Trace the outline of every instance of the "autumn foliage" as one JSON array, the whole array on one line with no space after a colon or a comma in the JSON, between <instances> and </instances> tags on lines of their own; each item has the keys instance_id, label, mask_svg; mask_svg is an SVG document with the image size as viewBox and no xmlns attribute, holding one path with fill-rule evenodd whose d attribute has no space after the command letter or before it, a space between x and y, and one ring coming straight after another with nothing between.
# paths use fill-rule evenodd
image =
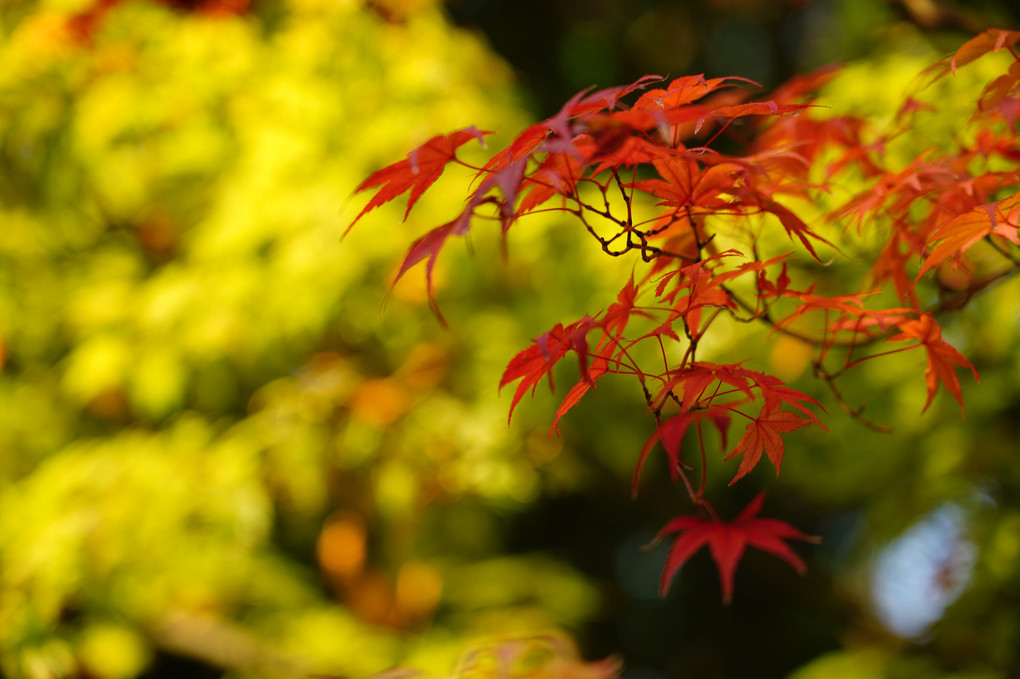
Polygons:
<instances>
[{"instance_id":1,"label":"autumn foliage","mask_svg":"<svg viewBox=\"0 0 1020 679\"><path fill-rule=\"evenodd\" d=\"M704 347L730 323L759 323L811 347L813 372L831 391L833 402L869 426L878 427L840 392L837 378L860 364L914 349L925 352L926 410L941 386L964 408L957 368L978 372L942 335L938 318L1020 267L1020 137L1020 57L1013 50L1020 33L990 29L920 75L920 90L988 53L1007 51L1013 58L1005 72L987 84L956 139L933 145L908 163L888 160L885 148L932 107L908 95L892 127L878 134L864 118L829 114L811 98L835 73L831 68L792 80L765 101L749 101L752 83L739 78L681 77L668 81L649 75L628 85L578 93L554 116L529 127L475 171L475 181L461 212L414 241L399 268L398 278L423 260L434 309L433 268L444 245L482 222L496 222L503 237L525 216L547 210L567 214L610 257L635 256L634 274L602 312L554 325L509 362L499 386L514 389L510 412L566 358L575 359L580 378L566 393L553 418L553 428L605 375L626 375L638 383L653 425L646 446L635 454L634 492L650 454L663 450L671 477L683 486L695 513L670 520L660 535L677 534L662 579L662 591L691 554L707 545L719 570L724 600L732 596L734 571L747 545L775 554L801 571L804 566L785 541L812 539L781 520L758 517L762 494L731 522L718 515L706 495L709 454L735 462L731 486L767 459L778 475L784 460L784 436L809 425L824 428L820 401L741 361L720 364L703 359ZM375 192L356 220L407 192L407 212L452 161L462 145L489 133L470 128L432 138L402 160L371 175L357 190ZM820 215L808 208L831 201L832 186L851 175L864 189ZM836 262L858 270L858 275L813 280L808 272Z\"/></svg>"}]
</instances>

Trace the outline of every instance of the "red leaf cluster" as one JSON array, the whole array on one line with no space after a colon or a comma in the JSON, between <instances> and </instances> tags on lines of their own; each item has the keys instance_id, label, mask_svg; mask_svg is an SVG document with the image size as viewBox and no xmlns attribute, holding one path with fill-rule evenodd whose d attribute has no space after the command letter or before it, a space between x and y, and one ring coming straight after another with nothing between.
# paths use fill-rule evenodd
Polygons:
<instances>
[{"instance_id":1,"label":"red leaf cluster","mask_svg":"<svg viewBox=\"0 0 1020 679\"><path fill-rule=\"evenodd\" d=\"M653 449L663 447L669 476L681 485L701 516L673 519L662 533L678 533L663 579L663 588L689 556L707 543L720 572L725 599L731 597L735 567L748 544L779 555L800 571L804 566L783 541L806 537L782 521L758 518L761 496L732 522L721 522L707 499L708 453L713 450L737 466L729 485L747 477L765 456L779 475L787 449L785 437L818 421L823 408L815 398L747 365L751 351L737 363L704 361L704 342L727 323L759 323L809 346L813 371L843 408L872 427L835 386L837 378L864 362L920 346L926 351L927 410L941 385L964 408L957 368L976 368L943 338L937 318L999 279L1020 271L1020 58L1013 49L1020 32L990 30L924 73L930 83L990 52L1008 50L1014 58L1007 71L987 84L957 141L926 150L904 166L891 163L884 151L896 136L908 134L919 116L940 114L917 93L907 94L892 129L874 127L866 118L822 113L811 101L837 73L832 67L793 80L764 101L749 100L751 82L738 78L679 77L668 82L650 75L627 85L577 93L555 116L530 126L480 168L462 211L411 244L397 275L424 260L433 306L432 272L442 247L480 222L495 221L504 237L520 219L538 211L562 211L610 257L635 256L635 273L605 310L549 328L509 362L499 386L514 385L510 416L526 393L552 377L559 361L572 353L580 375L558 406L551 426L557 431L565 415L608 374L637 380L655 426L635 462L634 490ZM471 128L432 138L402 160L373 174L357 190L377 190L357 218L407 192L407 213L467 141L487 134ZM865 187L820 218L806 219L797 205L832 202L832 187L849 175ZM866 274L845 277L804 274L854 259L841 250L846 242L871 260ZM715 139L740 127L742 152L725 154L710 147ZM745 424L733 448L727 443L734 421ZM788 244L789 253L761 255L778 242ZM652 217L638 217L639 202L651 210Z\"/></svg>"}]
</instances>

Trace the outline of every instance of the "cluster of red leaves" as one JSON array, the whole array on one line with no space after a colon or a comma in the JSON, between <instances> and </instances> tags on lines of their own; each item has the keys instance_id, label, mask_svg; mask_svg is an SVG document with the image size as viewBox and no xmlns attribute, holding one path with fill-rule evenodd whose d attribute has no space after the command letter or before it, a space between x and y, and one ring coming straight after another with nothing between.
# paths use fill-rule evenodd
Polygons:
<instances>
[{"instance_id":1,"label":"cluster of red leaves","mask_svg":"<svg viewBox=\"0 0 1020 679\"><path fill-rule=\"evenodd\" d=\"M767 458L779 474L785 451L783 435L819 421L820 404L813 398L741 363L721 364L698 360L699 345L721 318L762 322L815 348L814 370L830 387L840 405L857 416L833 384L836 377L861 362L906 349L923 348L927 355L927 408L941 384L964 407L956 367L975 368L943 338L935 315L958 305L994 281L1019 269L1020 143L1015 128L1020 106L1020 58L1011 50L1020 33L992 29L924 73L931 83L987 53L1008 49L1015 59L1006 73L987 85L968 124L972 140L927 150L905 167L887 167L882 149L929 106L908 97L900 113L898 130L878 134L861 118L821 114L808 102L834 73L832 68L792 80L768 101L747 102L746 80L685 76L668 82L649 75L629 85L576 94L555 116L531 126L476 171L476 184L460 214L414 241L399 268L398 278L423 259L434 309L432 273L438 254L452 237L465 235L479 219L497 221L504 236L520 218L540 210L557 210L572 216L610 257L635 251L648 265L640 278L631 277L607 309L543 333L508 363L499 386L516 385L509 413L531 391L569 354L576 358L580 376L556 411L553 426L606 374L628 375L639 382L655 427L636 462L634 489L649 453L661 444L673 479L682 483L698 515L674 518L662 533L679 533L663 575L662 590L690 555L707 543L720 572L724 598L732 596L734 570L747 544L776 554L801 571L803 564L782 540L809 538L778 520L757 518L761 495L732 522L721 521L706 497L706 426L716 429L724 459L740 458L731 486ZM357 189L377 191L356 219L407 192L407 212L451 162L466 164L455 155L461 145L486 133L470 128L431 139L402 160L373 174ZM842 227L870 233L880 245L863 285L834 294L795 288L787 265L799 258L843 257L834 243ZM868 188L811 225L791 208L820 194L841 173L854 173ZM745 154L722 154L708 145L736 121L757 131ZM982 277L949 277L953 270L972 272L971 251L981 243L998 259ZM792 253L762 258L759 245L770 228L788 239ZM700 458L700 482L696 485L683 447L693 429ZM639 220L634 207L641 193L657 206L655 217ZM923 306L917 283L934 278L938 301ZM734 421L746 423L738 442L730 449L727 436ZM722 250L714 241L722 229L737 246ZM890 283L895 296L877 294Z\"/></svg>"}]
</instances>

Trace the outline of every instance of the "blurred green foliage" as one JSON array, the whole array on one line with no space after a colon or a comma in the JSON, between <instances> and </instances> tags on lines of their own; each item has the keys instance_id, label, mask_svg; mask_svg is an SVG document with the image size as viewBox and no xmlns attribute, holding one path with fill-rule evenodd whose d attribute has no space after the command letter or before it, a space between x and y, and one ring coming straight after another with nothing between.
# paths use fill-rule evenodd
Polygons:
<instances>
[{"instance_id":1,"label":"blurred green foliage","mask_svg":"<svg viewBox=\"0 0 1020 679\"><path fill-rule=\"evenodd\" d=\"M602 309L629 275L632 261L608 261L573 230L540 215L516 228L503 263L498 235L478 229L467 252L445 252L435 275L450 330L441 330L424 304L424 282L413 271L385 296L403 249L427 227L447 221L463 200L466 175L451 169L402 225L402 205L387 207L340 240L358 202L350 193L366 175L434 134L470 125L496 130L495 147L527 122L509 70L478 38L452 27L430 1L275 0L239 16L184 12L142 0L112 5L88 24L90 3L77 0L15 0L0 4L0 672L9 678L179 676L182 656L207 676L295 677L313 673L362 677L398 664L443 674L479 638L563 629L582 640L587 657L620 653L634 676L782 676L800 666L797 676L1007 676L1020 670L1020 474L1016 466L1020 372L1015 279L994 288L946 323L947 335L982 371L981 385L965 385L967 420L944 396L921 418L923 357L912 354L855 372L843 389L896 434L877 435L837 412L825 419L832 432L790 436L783 477L752 482L770 487L769 512L826 537L804 581L758 557L740 565L735 605L720 610L715 576L704 554L683 569L668 600L654 596L662 551L640 551L667 517L686 510L667 481L651 473L636 503L629 498L629 475L650 426L633 385L608 382L561 422L562 439L546 435L556 401L542 390L506 424L508 400L494 388L508 358L553 324ZM917 638L887 632L870 603L876 557L895 536L947 502L960 510L976 559L970 572L947 566L964 591L932 629ZM889 116L915 72L938 55L923 35L877 3L816 3L860 14L856 27L888 22L885 47L829 85L820 101L835 111ZM965 77L935 91L941 111L890 153L910 154L955 130L973 98ZM562 57L581 87L620 57L595 23L575 30ZM778 342L755 359L823 399L797 343ZM683 14L648 2L623 28L639 37L654 29L696 34ZM644 49L643 73L701 63L683 52L631 37L623 50ZM713 349L720 354L762 345L764 330L744 328ZM590 677L612 666L587 667L556 641L551 664ZM768 3L732 3L738 25ZM508 640L491 656L504 659L529 646ZM559 393L577 377L568 366L556 376Z\"/></svg>"},{"instance_id":2,"label":"blurred green foliage","mask_svg":"<svg viewBox=\"0 0 1020 679\"><path fill-rule=\"evenodd\" d=\"M450 28L430 2L366 6L359 2L292 0L238 16L176 11L158 3L5 2L0 17L0 451L0 666L5 677L134 677L177 653L240 676L299 676L308 672L366 675L412 656L420 666L448 666L465 636L575 625L598 605L592 589L567 565L502 556L494 524L550 485L575 486L569 453L526 425L507 433L506 412L493 387L504 360L533 332L521 319L548 320L548 305L526 303L528 261L554 257L536 233L521 261L482 282L477 270L442 275L451 287L495 286L491 302L472 290L472 315L459 331L443 332L421 303L424 286L408 277L380 309L398 257L422 222L442 219L458 188L422 200L415 221L401 225L397 208L342 241L351 192L366 174L437 131L473 124L512 131L523 124L507 70L476 38ZM557 463L562 471L546 481L536 471ZM497 247L480 236L479 250Z\"/></svg>"}]
</instances>

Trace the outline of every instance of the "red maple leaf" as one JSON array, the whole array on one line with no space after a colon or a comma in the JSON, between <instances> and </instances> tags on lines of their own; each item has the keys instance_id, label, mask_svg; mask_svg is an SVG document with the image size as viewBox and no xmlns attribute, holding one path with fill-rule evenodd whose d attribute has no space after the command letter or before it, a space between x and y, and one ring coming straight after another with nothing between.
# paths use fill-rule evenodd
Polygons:
<instances>
[{"instance_id":1,"label":"red maple leaf","mask_svg":"<svg viewBox=\"0 0 1020 679\"><path fill-rule=\"evenodd\" d=\"M554 153L548 155L542 162L536 171L527 177L523 183L528 190L516 212L516 217L531 211L557 195L568 197L575 191L577 182L582 172L582 165L579 159L564 153Z\"/></svg>"},{"instance_id":2,"label":"red maple leaf","mask_svg":"<svg viewBox=\"0 0 1020 679\"><path fill-rule=\"evenodd\" d=\"M557 409L555 414L550 433L559 433L558 424L560 420L570 409L574 407L589 390L595 387L595 381L610 371L610 362L606 356L614 351L614 345L607 343L600 348L599 354L595 356L589 369L583 374L579 380L568 392Z\"/></svg>"},{"instance_id":3,"label":"red maple leaf","mask_svg":"<svg viewBox=\"0 0 1020 679\"><path fill-rule=\"evenodd\" d=\"M757 85L752 81L735 77L714 78L706 80L703 75L691 75L673 79L666 89L658 88L649 90L642 94L634 105L634 109L654 111L676 108L687 105L702 98L720 88L730 85L731 81L741 82Z\"/></svg>"},{"instance_id":4,"label":"red maple leaf","mask_svg":"<svg viewBox=\"0 0 1020 679\"><path fill-rule=\"evenodd\" d=\"M632 496L637 497L640 476L646 458L657 442L661 442L669 458L669 472L674 481L679 478L681 445L691 425L707 420L714 424L719 432L723 448L726 447L727 434L730 422L729 407L724 406L678 413L659 425L649 438L641 451L636 465L632 483Z\"/></svg>"},{"instance_id":5,"label":"red maple leaf","mask_svg":"<svg viewBox=\"0 0 1020 679\"><path fill-rule=\"evenodd\" d=\"M558 433L558 422L589 390L595 387L595 380L610 372L620 372L622 363L620 354L626 354L626 349L621 347L624 331L631 316L650 317L647 312L633 308L639 291L637 286L631 278L619 293L616 301L606 309L605 316L598 320L590 319L575 333L577 340L575 348L580 350L578 354L581 370L581 377L567 394L556 411L552 429ZM585 336L588 331L598 328L603 334L592 354L592 364L587 368L587 340Z\"/></svg>"},{"instance_id":6,"label":"red maple leaf","mask_svg":"<svg viewBox=\"0 0 1020 679\"><path fill-rule=\"evenodd\" d=\"M721 388L725 396L739 394L739 401L729 401L726 405L734 407L752 399L752 386L739 364L729 364L723 365L705 362L692 363L673 374L665 383L653 400L655 407L661 407L677 387L682 387L682 394L681 410L688 413L696 407L708 407L719 396ZM714 382L719 384L713 391L707 388Z\"/></svg>"},{"instance_id":7,"label":"red maple leaf","mask_svg":"<svg viewBox=\"0 0 1020 679\"><path fill-rule=\"evenodd\" d=\"M724 602L728 604L732 598L736 566L748 545L773 554L785 560L801 574L806 570L805 564L789 547L783 540L797 539L818 543L820 538L804 534L786 522L774 519L756 517L764 502L764 493L760 493L732 522L723 522L716 519L708 520L693 516L674 517L659 533L659 538L672 533L680 533L670 550L660 584L660 595L666 595L672 579L689 558L707 544L718 569Z\"/></svg>"},{"instance_id":8,"label":"red maple leaf","mask_svg":"<svg viewBox=\"0 0 1020 679\"><path fill-rule=\"evenodd\" d=\"M611 111L617 107L618 100L628 94L644 87L651 82L660 81L662 77L655 75L646 75L627 85L611 87L596 91L585 95L567 109L570 116L576 117L605 110Z\"/></svg>"},{"instance_id":9,"label":"red maple leaf","mask_svg":"<svg viewBox=\"0 0 1020 679\"><path fill-rule=\"evenodd\" d=\"M751 471L761 458L763 451L775 467L778 476L784 454L784 444L780 433L790 432L809 424L809 420L800 417L791 412L771 408L766 404L762 409L758 417L748 424L745 432L734 449L725 459L730 459L739 455L743 455L736 474L729 484L731 485Z\"/></svg>"},{"instance_id":10,"label":"red maple leaf","mask_svg":"<svg viewBox=\"0 0 1020 679\"><path fill-rule=\"evenodd\" d=\"M413 266L427 257L426 270L426 278L429 303L438 320L446 325L435 298L433 280L433 271L440 250L451 236L463 236L468 233L470 225L471 205L459 216L454 220L431 230L413 242L403 260L395 277L394 282L399 279Z\"/></svg>"},{"instance_id":11,"label":"red maple leaf","mask_svg":"<svg viewBox=\"0 0 1020 679\"><path fill-rule=\"evenodd\" d=\"M515 391L511 405L508 420L512 419L513 411L525 393L530 389L533 393L538 383L548 375L550 382L550 388L554 390L551 371L557 362L572 350L577 354L582 378L589 386L594 386L594 379L605 373L604 363L597 363L593 370L589 368L590 353L588 348L587 335L590 330L597 325L595 320L587 316L565 327L558 322L553 328L534 339L533 344L516 355L507 366L499 383L499 389L515 381L520 380ZM568 401L572 400L567 409L580 399L581 394L568 395Z\"/></svg>"},{"instance_id":12,"label":"red maple leaf","mask_svg":"<svg viewBox=\"0 0 1020 679\"><path fill-rule=\"evenodd\" d=\"M927 386L927 399L923 410L927 409L932 401L940 381L960 404L962 414L964 408L959 380L955 372L954 365L969 368L972 372L976 382L980 377L972 364L953 347L941 338L941 329L930 314L925 313L920 318L906 320L897 324L901 332L894 336L890 337L888 341L901 341L918 340L927 352L928 362L925 372L925 378Z\"/></svg>"},{"instance_id":13,"label":"red maple leaf","mask_svg":"<svg viewBox=\"0 0 1020 679\"><path fill-rule=\"evenodd\" d=\"M514 410L525 393L530 389L534 391L537 385L546 375L550 375L552 368L566 353L569 347L569 330L558 323L550 330L534 340L534 343L516 355L507 366L499 383L499 389L519 379L509 411L508 422L512 417Z\"/></svg>"},{"instance_id":14,"label":"red maple leaf","mask_svg":"<svg viewBox=\"0 0 1020 679\"><path fill-rule=\"evenodd\" d=\"M737 171L741 168L736 164L719 163L703 170L693 158L688 156L668 156L652 161L661 179L645 179L627 185L627 187L648 193L662 200L657 204L681 208L692 206L698 206L710 209L722 209L728 207L733 199L726 196L735 192L734 186L738 180Z\"/></svg>"},{"instance_id":15,"label":"red maple leaf","mask_svg":"<svg viewBox=\"0 0 1020 679\"><path fill-rule=\"evenodd\" d=\"M473 126L447 134L435 136L417 148L409 152L406 158L381 169L371 175L356 188L355 193L376 187L380 188L348 227L348 232L360 218L370 211L409 191L408 204L404 216L405 220L418 198L441 176L447 164L455 158L455 153L458 148L472 139L484 140L484 136L492 132L482 131Z\"/></svg>"}]
</instances>

